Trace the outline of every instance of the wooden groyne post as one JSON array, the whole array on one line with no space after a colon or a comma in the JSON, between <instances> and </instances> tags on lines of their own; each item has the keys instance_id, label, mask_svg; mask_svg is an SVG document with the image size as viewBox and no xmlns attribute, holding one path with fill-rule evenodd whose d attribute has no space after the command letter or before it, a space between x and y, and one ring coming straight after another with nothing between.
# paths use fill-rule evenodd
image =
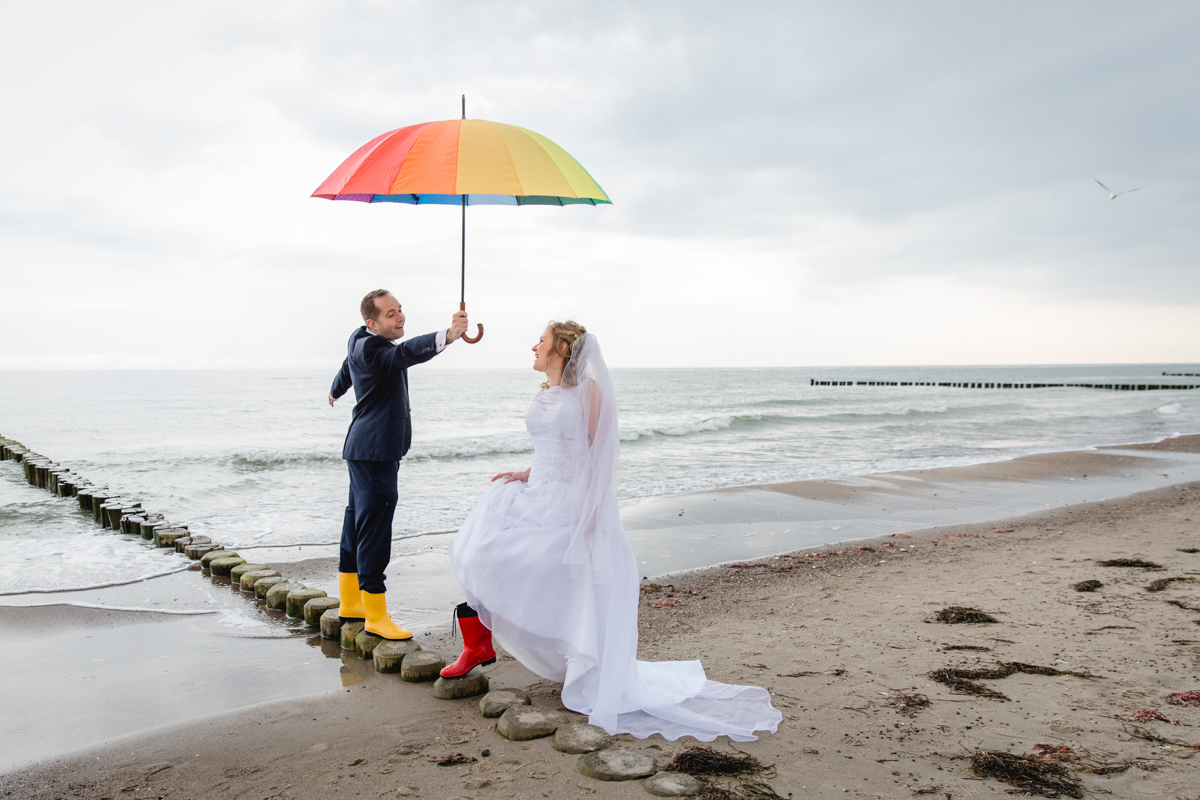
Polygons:
<instances>
[{"instance_id":1,"label":"wooden groyne post","mask_svg":"<svg viewBox=\"0 0 1200 800\"><path fill-rule=\"evenodd\" d=\"M810 386L880 386L935 387L974 389L1031 389L1054 388L1077 388L1118 391L1148 391L1191 390L1200 389L1200 384L1163 384L1037 383L963 382L915 381L855 380L826 380L810 378Z\"/></svg>"}]
</instances>

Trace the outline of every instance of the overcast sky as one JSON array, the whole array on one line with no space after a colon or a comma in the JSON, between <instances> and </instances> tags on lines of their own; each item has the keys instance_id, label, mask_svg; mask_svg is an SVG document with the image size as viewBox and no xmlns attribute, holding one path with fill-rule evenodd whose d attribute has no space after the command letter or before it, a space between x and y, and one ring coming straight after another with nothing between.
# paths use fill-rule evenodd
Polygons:
<instances>
[{"instance_id":1,"label":"overcast sky","mask_svg":"<svg viewBox=\"0 0 1200 800\"><path fill-rule=\"evenodd\" d=\"M525 367L530 347L548 318L574 317L596 332L614 366L766 366L1200 361L1200 6L1193 2L604 2L60 2L3 0L0 16L0 368L337 367L365 291L384 286L400 297L414 334L445 326L458 301L458 209L328 202L309 195L358 145L389 129L457 116L465 92L470 116L528 127L551 138L578 159L615 201L605 207L475 207L468 210L468 305L488 331L480 345L457 344L434 363L442 367ZM1111 202L1094 177L1116 191L1145 187Z\"/></svg>"}]
</instances>

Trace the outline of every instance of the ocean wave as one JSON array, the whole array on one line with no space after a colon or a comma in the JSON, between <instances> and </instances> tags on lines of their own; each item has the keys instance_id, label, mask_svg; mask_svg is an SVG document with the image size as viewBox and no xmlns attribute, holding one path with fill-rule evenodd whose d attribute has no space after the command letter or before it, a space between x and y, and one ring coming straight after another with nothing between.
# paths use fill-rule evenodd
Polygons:
<instances>
[{"instance_id":1,"label":"ocean wave","mask_svg":"<svg viewBox=\"0 0 1200 800\"><path fill-rule=\"evenodd\" d=\"M774 426L792 426L820 424L842 420L860 423L867 420L878 419L933 417L948 413L952 410L945 405L930 409L910 408L894 411L852 412L838 412L827 414L797 415L765 414L759 413L719 415L684 423L628 429L621 432L621 441L631 442L659 437L681 437L730 429L750 429Z\"/></svg>"},{"instance_id":2,"label":"ocean wave","mask_svg":"<svg viewBox=\"0 0 1200 800\"><path fill-rule=\"evenodd\" d=\"M317 464L342 461L340 451L334 453L314 452L301 453L295 452L252 454L236 454L217 457L213 460L231 467L238 472L258 472L287 469L306 464Z\"/></svg>"},{"instance_id":3,"label":"ocean wave","mask_svg":"<svg viewBox=\"0 0 1200 800\"><path fill-rule=\"evenodd\" d=\"M508 437L501 440L487 438L460 440L451 439L429 442L415 443L405 457L406 461L461 459L473 458L501 454L533 452L532 442L526 435Z\"/></svg>"},{"instance_id":4,"label":"ocean wave","mask_svg":"<svg viewBox=\"0 0 1200 800\"><path fill-rule=\"evenodd\" d=\"M779 398L763 400L749 404L752 407L787 407L810 406L818 406L826 404L828 401L823 398L812 397L814 398Z\"/></svg>"},{"instance_id":5,"label":"ocean wave","mask_svg":"<svg viewBox=\"0 0 1200 800\"><path fill-rule=\"evenodd\" d=\"M192 565L184 565L173 569L119 581L111 581L80 586L61 587L55 588L38 587L4 591L0 591L0 597L7 596L16 596L28 594L42 594L65 593L93 590L129 585L171 575L191 569Z\"/></svg>"},{"instance_id":6,"label":"ocean wave","mask_svg":"<svg viewBox=\"0 0 1200 800\"><path fill-rule=\"evenodd\" d=\"M64 606L87 609L180 616L189 616L208 615L220 613L216 610L165 609L109 605L93 603L71 601L69 602L59 602L32 604L0 604L0 608L22 609L27 608L51 608Z\"/></svg>"}]
</instances>

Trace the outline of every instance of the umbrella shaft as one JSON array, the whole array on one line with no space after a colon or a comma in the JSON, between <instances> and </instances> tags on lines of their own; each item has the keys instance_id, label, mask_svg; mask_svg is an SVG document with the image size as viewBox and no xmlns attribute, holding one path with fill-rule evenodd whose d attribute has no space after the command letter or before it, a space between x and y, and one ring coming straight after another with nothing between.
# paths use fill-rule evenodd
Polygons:
<instances>
[{"instance_id":1,"label":"umbrella shaft","mask_svg":"<svg viewBox=\"0 0 1200 800\"><path fill-rule=\"evenodd\" d=\"M465 256L466 194L462 195L462 223L461 246L461 272L460 295L460 303L465 307Z\"/></svg>"}]
</instances>

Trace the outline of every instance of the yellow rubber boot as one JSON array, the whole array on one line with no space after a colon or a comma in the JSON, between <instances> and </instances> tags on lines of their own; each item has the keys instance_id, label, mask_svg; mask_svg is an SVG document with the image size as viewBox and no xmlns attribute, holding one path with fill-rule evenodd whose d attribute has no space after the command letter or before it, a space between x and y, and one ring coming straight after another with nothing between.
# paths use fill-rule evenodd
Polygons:
<instances>
[{"instance_id":1,"label":"yellow rubber boot","mask_svg":"<svg viewBox=\"0 0 1200 800\"><path fill-rule=\"evenodd\" d=\"M386 599L384 593L373 593L362 591L361 595L366 614L365 630L382 638L392 640L405 640L414 637L411 632L395 624L389 615L386 606Z\"/></svg>"},{"instance_id":2,"label":"yellow rubber boot","mask_svg":"<svg viewBox=\"0 0 1200 800\"><path fill-rule=\"evenodd\" d=\"M363 605L361 592L356 573L344 573L338 572L338 586L340 603L338 612L340 620L344 622L364 621L367 616Z\"/></svg>"}]
</instances>

